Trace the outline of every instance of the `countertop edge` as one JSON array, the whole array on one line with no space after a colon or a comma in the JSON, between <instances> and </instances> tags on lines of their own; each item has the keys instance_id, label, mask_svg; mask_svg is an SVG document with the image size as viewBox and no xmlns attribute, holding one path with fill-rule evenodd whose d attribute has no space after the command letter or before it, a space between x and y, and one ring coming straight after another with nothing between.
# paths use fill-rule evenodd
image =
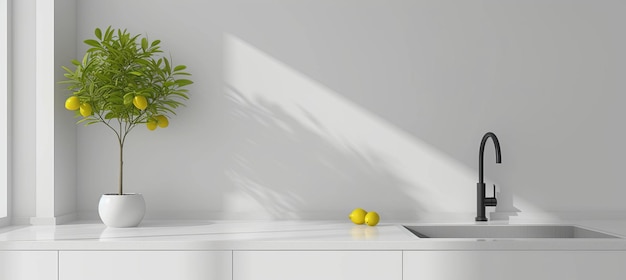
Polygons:
<instances>
[{"instance_id":1,"label":"countertop edge","mask_svg":"<svg viewBox=\"0 0 626 280\"><path fill-rule=\"evenodd\" d=\"M220 228L213 232L194 235L176 234L167 235L161 240L149 235L138 237L126 236L56 239L53 235L83 230L89 228L93 229L93 224L76 224L66 227L51 228L21 227L14 227L30 234L52 234L49 240L29 240L18 234L16 238L24 238L24 240L12 240L4 235L11 234L12 230L0 232L0 251L626 251L626 239L596 239L592 238L578 239L466 239L421 239L413 235L401 225L420 224L402 222L382 224L377 228L362 226L356 226L341 222L303 221L292 221L266 225L266 231L260 230L261 238L257 238L254 232L244 232L252 236L236 236L240 228L255 229L261 224L234 223L237 230L229 228L231 232L219 232ZM559 223L563 224L575 224L621 235L626 231L626 221L604 222L595 221L591 223ZM287 224L287 232L292 231L306 236L287 237L284 241L279 238L267 238L275 233L267 229L284 228ZM309 231L320 233L327 233L316 229L320 227L334 233L340 233L341 240L323 240L328 237L323 235L317 240L315 235L308 236ZM235 236L230 240L210 240L214 235ZM186 228L168 227L160 230L175 232L185 232ZM377 236L362 235L361 231L374 230L381 232ZM146 228L139 232L144 234L151 229ZM276 234L283 234L283 231L276 231ZM194 230L193 226L188 229Z\"/></svg>"}]
</instances>

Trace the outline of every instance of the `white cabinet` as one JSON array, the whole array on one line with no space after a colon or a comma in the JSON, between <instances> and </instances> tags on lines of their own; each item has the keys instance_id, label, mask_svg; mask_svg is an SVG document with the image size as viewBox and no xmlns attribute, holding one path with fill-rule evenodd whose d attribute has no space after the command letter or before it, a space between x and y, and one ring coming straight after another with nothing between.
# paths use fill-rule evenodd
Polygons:
<instances>
[{"instance_id":1,"label":"white cabinet","mask_svg":"<svg viewBox=\"0 0 626 280\"><path fill-rule=\"evenodd\" d=\"M614 279L626 280L626 252L610 251L405 251L403 259L404 280L431 279L443 280L474 279L486 280L497 279L519 280L566 279L570 280L597 279L609 280Z\"/></svg>"},{"instance_id":2,"label":"white cabinet","mask_svg":"<svg viewBox=\"0 0 626 280\"><path fill-rule=\"evenodd\" d=\"M57 280L57 257L58 255L57 251L0 251L0 280Z\"/></svg>"},{"instance_id":3,"label":"white cabinet","mask_svg":"<svg viewBox=\"0 0 626 280\"><path fill-rule=\"evenodd\" d=\"M233 280L265 280L269 279L276 280L291 280L295 279L302 280L317 280L321 279L328 280L353 279L366 280L373 279L402 280L402 251L396 251L234 251L233 256Z\"/></svg>"},{"instance_id":4,"label":"white cabinet","mask_svg":"<svg viewBox=\"0 0 626 280\"><path fill-rule=\"evenodd\" d=\"M112 279L119 280L154 279L217 280L232 279L232 251L227 251L60 251L59 256L59 280L108 280Z\"/></svg>"},{"instance_id":5,"label":"white cabinet","mask_svg":"<svg viewBox=\"0 0 626 280\"><path fill-rule=\"evenodd\" d=\"M265 280L320 279L329 280L352 279L419 280L426 279L449 280L502 280L584 279L621 280L626 279L626 251L620 251L334 251L119 251L0 251L0 280L130 280L141 279L230 280Z\"/></svg>"}]
</instances>

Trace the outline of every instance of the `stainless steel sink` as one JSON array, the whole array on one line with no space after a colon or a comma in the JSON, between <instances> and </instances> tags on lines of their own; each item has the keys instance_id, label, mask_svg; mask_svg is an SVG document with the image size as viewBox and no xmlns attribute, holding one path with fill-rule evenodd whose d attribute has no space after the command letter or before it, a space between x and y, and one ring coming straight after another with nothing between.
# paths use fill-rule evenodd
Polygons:
<instances>
[{"instance_id":1,"label":"stainless steel sink","mask_svg":"<svg viewBox=\"0 0 626 280\"><path fill-rule=\"evenodd\" d=\"M404 227L420 238L467 238L476 239L482 238L497 239L514 238L518 239L525 238L563 238L567 239L576 238L622 238L619 236L610 234L583 227L572 225L417 225L409 226L405 225Z\"/></svg>"}]
</instances>

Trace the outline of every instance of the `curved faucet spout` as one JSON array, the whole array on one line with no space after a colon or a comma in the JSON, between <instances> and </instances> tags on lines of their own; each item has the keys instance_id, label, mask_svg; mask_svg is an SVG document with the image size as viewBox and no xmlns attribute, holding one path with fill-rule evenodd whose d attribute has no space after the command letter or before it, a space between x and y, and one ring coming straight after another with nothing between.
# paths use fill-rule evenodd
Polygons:
<instances>
[{"instance_id":1,"label":"curved faucet spout","mask_svg":"<svg viewBox=\"0 0 626 280\"><path fill-rule=\"evenodd\" d=\"M479 182L482 183L484 182L483 170L484 164L484 155L485 145L488 138L492 138L495 147L496 159L496 163L501 163L501 151L499 142L497 137L494 133L490 132L487 132L483 137L480 145L479 154Z\"/></svg>"},{"instance_id":2,"label":"curved faucet spout","mask_svg":"<svg viewBox=\"0 0 626 280\"><path fill-rule=\"evenodd\" d=\"M488 131L483 137L480 145L479 154L479 181L477 184L477 212L476 221L487 221L485 207L488 206L497 206L497 201L495 191L495 184L494 187L494 193L493 197L485 197L486 190L485 189L483 167L484 169L484 153L485 145L488 139L492 138L495 147L496 157L496 163L501 163L501 154L500 145L498 139L494 133Z\"/></svg>"}]
</instances>

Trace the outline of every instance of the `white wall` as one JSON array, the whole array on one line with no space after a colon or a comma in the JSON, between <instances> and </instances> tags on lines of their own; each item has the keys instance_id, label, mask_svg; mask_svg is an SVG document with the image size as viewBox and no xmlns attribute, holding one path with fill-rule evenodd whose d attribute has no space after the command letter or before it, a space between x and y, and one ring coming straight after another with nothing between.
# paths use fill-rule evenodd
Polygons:
<instances>
[{"instance_id":1,"label":"white wall","mask_svg":"<svg viewBox=\"0 0 626 280\"><path fill-rule=\"evenodd\" d=\"M54 88L54 124L55 128L54 141L55 148L54 167L54 184L55 188L54 207L55 216L67 220L75 219L77 215L77 146L76 128L73 124L73 116L67 114L64 104L67 97L66 85L55 83ZM54 67L52 71L56 82L62 80L65 72L60 65L66 65L71 59L75 59L77 54L76 45L69 43L78 41L76 29L77 23L77 0L55 0L54 7Z\"/></svg>"},{"instance_id":2,"label":"white wall","mask_svg":"<svg viewBox=\"0 0 626 280\"><path fill-rule=\"evenodd\" d=\"M147 218L344 218L355 206L377 211L386 218L428 217L432 215L460 215L468 219L474 216L479 141L487 130L497 133L502 147L502 165L495 166L492 143L488 144L485 163L488 184L495 182L499 189L499 211L514 214L586 212L600 216L625 212L623 178L625 97L626 41L624 34L626 4L618 1L365 1L361 0L165 1L82 0L78 2L78 40L93 37L93 28L111 25L160 40L175 63L186 64L194 75L190 102L171 120L170 127L151 132L141 127L131 134L126 146L126 191L144 193L148 204ZM78 208L83 217L94 217L99 195L117 189L117 149L114 135L102 125L78 128ZM87 48L78 42L79 54Z\"/></svg>"}]
</instances>

